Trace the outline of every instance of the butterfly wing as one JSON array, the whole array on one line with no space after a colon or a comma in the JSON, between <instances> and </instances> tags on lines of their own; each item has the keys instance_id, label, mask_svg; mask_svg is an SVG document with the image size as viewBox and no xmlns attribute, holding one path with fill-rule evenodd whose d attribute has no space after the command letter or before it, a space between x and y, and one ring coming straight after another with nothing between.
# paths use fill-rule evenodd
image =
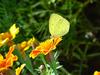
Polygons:
<instances>
[{"instance_id":1,"label":"butterfly wing","mask_svg":"<svg viewBox=\"0 0 100 75\"><path fill-rule=\"evenodd\" d=\"M68 33L70 27L70 23L64 18L61 16L57 14L53 14L50 16L49 25L49 31L52 36L63 36Z\"/></svg>"}]
</instances>

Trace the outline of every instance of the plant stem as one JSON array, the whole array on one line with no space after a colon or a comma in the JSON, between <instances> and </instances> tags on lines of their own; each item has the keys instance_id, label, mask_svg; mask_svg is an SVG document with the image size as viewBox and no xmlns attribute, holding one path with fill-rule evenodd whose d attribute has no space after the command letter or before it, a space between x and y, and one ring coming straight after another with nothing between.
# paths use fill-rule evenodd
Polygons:
<instances>
[{"instance_id":1,"label":"plant stem","mask_svg":"<svg viewBox=\"0 0 100 75\"><path fill-rule=\"evenodd\" d=\"M47 75L49 75L49 73L48 70L49 72L47 65L43 54L40 55L40 56L45 66Z\"/></svg>"}]
</instances>

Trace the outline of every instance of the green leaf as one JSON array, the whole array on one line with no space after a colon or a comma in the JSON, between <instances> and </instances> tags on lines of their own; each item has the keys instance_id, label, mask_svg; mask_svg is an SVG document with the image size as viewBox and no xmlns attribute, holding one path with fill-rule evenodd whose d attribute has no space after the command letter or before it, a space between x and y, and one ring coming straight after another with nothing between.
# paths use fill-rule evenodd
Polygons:
<instances>
[{"instance_id":1,"label":"green leaf","mask_svg":"<svg viewBox=\"0 0 100 75\"><path fill-rule=\"evenodd\" d=\"M26 68L29 70L32 75L36 75L33 71L33 69L31 61L29 57L27 56L25 56L25 60L22 56L22 55L19 50L14 50L14 53L18 56L18 60L23 64L24 62L26 64Z\"/></svg>"},{"instance_id":2,"label":"green leaf","mask_svg":"<svg viewBox=\"0 0 100 75\"><path fill-rule=\"evenodd\" d=\"M26 66L26 68L33 74L31 75L36 75L36 74L33 70L32 64L30 59L28 55L27 54L25 62Z\"/></svg>"}]
</instances>

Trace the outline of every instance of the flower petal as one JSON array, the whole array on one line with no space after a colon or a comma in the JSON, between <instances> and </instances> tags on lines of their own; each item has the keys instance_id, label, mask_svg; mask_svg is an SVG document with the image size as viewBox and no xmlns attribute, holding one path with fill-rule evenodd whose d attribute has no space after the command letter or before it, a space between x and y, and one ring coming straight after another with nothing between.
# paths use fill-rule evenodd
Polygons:
<instances>
[{"instance_id":1,"label":"flower petal","mask_svg":"<svg viewBox=\"0 0 100 75\"><path fill-rule=\"evenodd\" d=\"M96 71L95 71L93 75L100 75L100 72Z\"/></svg>"},{"instance_id":2,"label":"flower petal","mask_svg":"<svg viewBox=\"0 0 100 75\"><path fill-rule=\"evenodd\" d=\"M41 53L40 50L32 50L32 51L29 56L30 57L34 58L33 59L39 55Z\"/></svg>"},{"instance_id":3,"label":"flower petal","mask_svg":"<svg viewBox=\"0 0 100 75\"><path fill-rule=\"evenodd\" d=\"M19 33L19 28L16 28L16 24L13 24L10 28L10 30L9 28L10 34L11 34L13 39L17 36L15 35Z\"/></svg>"},{"instance_id":4,"label":"flower petal","mask_svg":"<svg viewBox=\"0 0 100 75\"><path fill-rule=\"evenodd\" d=\"M0 53L0 61L2 61L4 59L2 55Z\"/></svg>"},{"instance_id":5,"label":"flower petal","mask_svg":"<svg viewBox=\"0 0 100 75\"><path fill-rule=\"evenodd\" d=\"M22 64L21 66L16 69L16 75L20 75L20 73L25 66L25 64Z\"/></svg>"}]
</instances>

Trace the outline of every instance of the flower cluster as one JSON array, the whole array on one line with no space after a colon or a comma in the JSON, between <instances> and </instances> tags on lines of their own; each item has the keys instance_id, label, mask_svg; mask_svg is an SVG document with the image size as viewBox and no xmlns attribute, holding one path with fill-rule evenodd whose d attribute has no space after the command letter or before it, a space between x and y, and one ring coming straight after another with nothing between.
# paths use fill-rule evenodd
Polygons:
<instances>
[{"instance_id":1,"label":"flower cluster","mask_svg":"<svg viewBox=\"0 0 100 75\"><path fill-rule=\"evenodd\" d=\"M12 40L14 39L19 32L19 28L16 28L16 25L14 24L10 27L9 32L1 33L0 36L0 47L6 44L9 46L10 46L10 47L8 52L5 56L4 58L2 54L0 54L0 74L5 75L2 73L6 70L9 70L10 67L12 67L14 62L18 60L18 57L17 56L13 54L13 52L15 48L15 46ZM22 64L21 67L19 67L17 68L15 73L17 74L15 75L19 75L22 69L24 68L25 64Z\"/></svg>"},{"instance_id":2,"label":"flower cluster","mask_svg":"<svg viewBox=\"0 0 100 75\"><path fill-rule=\"evenodd\" d=\"M35 49L35 42L39 42L37 41L35 41L37 40L33 37L27 41L24 41L20 43L16 44L13 42L13 40L19 32L19 28L15 26L17 25L14 24L10 27L9 32L1 33L0 36L0 47L6 44L9 46L9 50L7 54L6 53L5 58L1 53L0 56L0 73L3 73L4 70L10 69L10 67L13 67L13 63L17 61L18 61L19 56L18 58L18 56L13 54L13 52L15 49L16 48L21 52L22 56L24 55L26 50L27 50L31 47L34 49L30 52L29 57L32 57L33 59L37 57L39 54L43 54L46 55L52 51L52 50L56 49L57 44L59 44L59 43L62 39L62 37L53 37L49 39L46 40L46 41L39 43L39 44ZM16 69L15 70L15 74L18 75L19 75L22 69L23 69L25 65L24 62L21 66Z\"/></svg>"}]
</instances>

